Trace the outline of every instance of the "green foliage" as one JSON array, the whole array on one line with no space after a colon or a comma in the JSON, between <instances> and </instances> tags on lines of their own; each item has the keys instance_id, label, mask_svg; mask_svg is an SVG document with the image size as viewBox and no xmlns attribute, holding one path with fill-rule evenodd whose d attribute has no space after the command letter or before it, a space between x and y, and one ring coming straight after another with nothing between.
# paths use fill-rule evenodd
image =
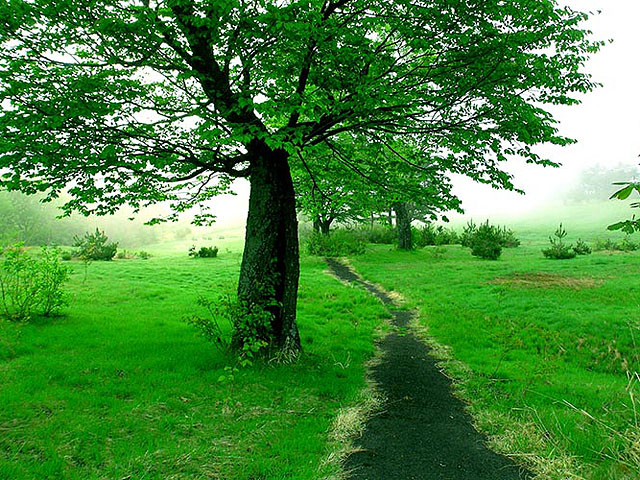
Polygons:
<instances>
[{"instance_id":1,"label":"green foliage","mask_svg":"<svg viewBox=\"0 0 640 480\"><path fill-rule=\"evenodd\" d=\"M590 246L585 242L581 239L578 239L573 247L574 252L578 255L588 255L592 253L592 250Z\"/></svg>"},{"instance_id":2,"label":"green foliage","mask_svg":"<svg viewBox=\"0 0 640 480\"><path fill-rule=\"evenodd\" d=\"M268 341L272 335L272 324L273 316L263 305L248 305L239 301L230 294L221 294L211 300L201 295L196 303L207 310L208 316L204 317L196 315L186 316L185 321L199 330L201 334L221 352L225 353L234 349L238 352L240 366L245 367L251 366L258 356L267 353Z\"/></svg>"},{"instance_id":3,"label":"green foliage","mask_svg":"<svg viewBox=\"0 0 640 480\"><path fill-rule=\"evenodd\" d=\"M307 241L307 252L311 255L330 257L335 257L357 255L363 254L366 249L365 243L356 231L338 229L333 231L330 235L326 235L315 233L310 236Z\"/></svg>"},{"instance_id":4,"label":"green foliage","mask_svg":"<svg viewBox=\"0 0 640 480\"><path fill-rule=\"evenodd\" d=\"M216 258L219 251L218 247L210 247L204 246L197 249L195 245L189 248L188 255L193 258Z\"/></svg>"},{"instance_id":5,"label":"green foliage","mask_svg":"<svg viewBox=\"0 0 640 480\"><path fill-rule=\"evenodd\" d=\"M142 250L135 252L135 256L140 259L145 260L146 260L150 259L152 255L149 252Z\"/></svg>"},{"instance_id":6,"label":"green foliage","mask_svg":"<svg viewBox=\"0 0 640 480\"><path fill-rule=\"evenodd\" d=\"M473 220L469 220L465 226L461 235L460 236L460 242L462 246L466 247L471 248L474 237L477 231L477 226Z\"/></svg>"},{"instance_id":7,"label":"green foliage","mask_svg":"<svg viewBox=\"0 0 640 480\"><path fill-rule=\"evenodd\" d=\"M499 238L500 246L504 248L514 248L520 246L520 240L515 235L513 231L505 226L494 226L495 233ZM459 243L463 246L471 248L478 230L478 226L471 219L465 226L462 233L459 237ZM486 223L488 223L487 219Z\"/></svg>"},{"instance_id":8,"label":"green foliage","mask_svg":"<svg viewBox=\"0 0 640 480\"><path fill-rule=\"evenodd\" d=\"M393 245L397 240L397 234L390 226L375 223L366 227L362 227L356 230L358 236L364 243L380 244Z\"/></svg>"},{"instance_id":9,"label":"green foliage","mask_svg":"<svg viewBox=\"0 0 640 480\"><path fill-rule=\"evenodd\" d=\"M60 250L42 247L39 257L33 256L20 244L6 248L2 251L2 262L0 266L0 301L2 305L2 315L11 320L22 321L29 320L36 311L45 316L50 316L59 312L61 308L68 304L67 298L61 287L69 280L70 269L60 263Z\"/></svg>"},{"instance_id":10,"label":"green foliage","mask_svg":"<svg viewBox=\"0 0 640 480\"><path fill-rule=\"evenodd\" d=\"M492 260L497 260L500 256L502 252L502 245L501 243L503 238L499 228L491 225L487 221L475 229L470 242L472 255L485 259Z\"/></svg>"},{"instance_id":11,"label":"green foliage","mask_svg":"<svg viewBox=\"0 0 640 480\"><path fill-rule=\"evenodd\" d=\"M593 249L596 251L616 251L631 252L640 249L640 243L634 242L626 235L621 242L617 242L609 238L605 239L598 239L594 242Z\"/></svg>"},{"instance_id":12,"label":"green foliage","mask_svg":"<svg viewBox=\"0 0 640 480\"><path fill-rule=\"evenodd\" d=\"M69 250L61 250L61 254L60 255L62 260L65 261L71 261L73 258L73 252Z\"/></svg>"},{"instance_id":13,"label":"green foliage","mask_svg":"<svg viewBox=\"0 0 640 480\"><path fill-rule=\"evenodd\" d=\"M576 257L577 253L572 245L565 244L563 240L567 234L561 223L558 228L549 239L551 246L548 248L541 251L546 258L553 259L571 259Z\"/></svg>"},{"instance_id":14,"label":"green foliage","mask_svg":"<svg viewBox=\"0 0 640 480\"><path fill-rule=\"evenodd\" d=\"M640 182L617 182L613 185L625 185L613 194L610 198L613 199L625 200L629 198L631 194L635 192L640 193ZM608 226L608 229L613 231L617 230L621 230L627 234L631 234L637 231L640 231L640 220L635 218L635 214L631 219L622 221ZM640 208L640 202L635 202L631 204L631 208Z\"/></svg>"},{"instance_id":15,"label":"green foliage","mask_svg":"<svg viewBox=\"0 0 640 480\"><path fill-rule=\"evenodd\" d=\"M455 230L428 222L424 224L421 228L412 227L412 231L414 243L417 247L431 246L450 245L459 244L461 241L460 237Z\"/></svg>"},{"instance_id":16,"label":"green foliage","mask_svg":"<svg viewBox=\"0 0 640 480\"><path fill-rule=\"evenodd\" d=\"M517 248L520 244L520 240L516 237L514 232L510 229L505 226L502 227L498 226L498 233L500 237L500 243L502 247L507 248Z\"/></svg>"},{"instance_id":17,"label":"green foliage","mask_svg":"<svg viewBox=\"0 0 640 480\"><path fill-rule=\"evenodd\" d=\"M75 255L85 261L110 261L116 256L118 244L113 242L109 244L109 239L105 233L97 228L94 233L86 232L84 237L74 237L74 242L73 246L77 248Z\"/></svg>"}]
</instances>

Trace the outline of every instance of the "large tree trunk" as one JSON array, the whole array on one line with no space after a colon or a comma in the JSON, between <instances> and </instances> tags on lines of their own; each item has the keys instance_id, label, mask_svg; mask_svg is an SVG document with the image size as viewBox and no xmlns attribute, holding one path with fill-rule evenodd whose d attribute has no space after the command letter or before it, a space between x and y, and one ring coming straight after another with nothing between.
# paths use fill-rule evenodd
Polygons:
<instances>
[{"instance_id":1,"label":"large tree trunk","mask_svg":"<svg viewBox=\"0 0 640 480\"><path fill-rule=\"evenodd\" d=\"M249 148L251 170L250 181L251 187L244 250L238 288L238 295L240 302L252 312L254 308L267 310L272 316L270 332L259 332L257 336L264 336L270 346L287 353L297 353L301 348L296 319L296 311L299 269L298 229L294 191L286 152L282 150L272 150L261 142L254 142ZM236 346L243 344L243 338L236 338Z\"/></svg>"},{"instance_id":2,"label":"large tree trunk","mask_svg":"<svg viewBox=\"0 0 640 480\"><path fill-rule=\"evenodd\" d=\"M396 225L398 237L398 248L404 250L410 250L413 248L411 226L411 220L406 203L399 202L394 204L394 208L396 215Z\"/></svg>"}]
</instances>

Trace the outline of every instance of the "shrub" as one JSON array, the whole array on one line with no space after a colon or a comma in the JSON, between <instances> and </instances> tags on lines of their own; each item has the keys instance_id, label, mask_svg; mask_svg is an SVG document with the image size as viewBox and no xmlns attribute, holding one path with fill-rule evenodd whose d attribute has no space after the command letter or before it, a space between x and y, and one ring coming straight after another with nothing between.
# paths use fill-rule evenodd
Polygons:
<instances>
[{"instance_id":1,"label":"shrub","mask_svg":"<svg viewBox=\"0 0 640 480\"><path fill-rule=\"evenodd\" d=\"M63 284L68 281L70 274L69 268L60 263L60 254L59 250L46 247L42 247L40 258L37 262L37 269L38 303L44 316L50 316L59 312L59 310L68 303L67 298L62 289Z\"/></svg>"},{"instance_id":2,"label":"shrub","mask_svg":"<svg viewBox=\"0 0 640 480\"><path fill-rule=\"evenodd\" d=\"M0 299L4 316L11 320L29 320L35 311L39 310L42 315L49 316L58 312L68 302L61 286L69 279L70 269L60 263L60 250L43 247L39 258L34 258L20 244L5 249L2 253L2 261L0 271Z\"/></svg>"},{"instance_id":3,"label":"shrub","mask_svg":"<svg viewBox=\"0 0 640 480\"><path fill-rule=\"evenodd\" d=\"M520 246L520 240L516 237L514 232L505 226L502 227L498 226L494 228L499 240L500 246L504 248L514 248ZM468 247L473 247L474 239L478 232L479 227L471 219L464 228L463 231L458 240L461 245ZM488 225L488 220L484 223Z\"/></svg>"},{"instance_id":4,"label":"shrub","mask_svg":"<svg viewBox=\"0 0 640 480\"><path fill-rule=\"evenodd\" d=\"M382 244L393 245L397 240L397 233L391 228L389 226L377 224L366 227L362 227L353 231L360 240L365 243Z\"/></svg>"},{"instance_id":5,"label":"shrub","mask_svg":"<svg viewBox=\"0 0 640 480\"><path fill-rule=\"evenodd\" d=\"M85 233L84 237L81 238L77 236L74 237L74 245L77 249L77 256L86 261L110 261L116 256L118 244L116 243L108 243L108 236L97 228L94 233Z\"/></svg>"},{"instance_id":6,"label":"shrub","mask_svg":"<svg viewBox=\"0 0 640 480\"><path fill-rule=\"evenodd\" d=\"M471 240L471 254L484 259L497 260L500 256L502 251L501 240L501 236L498 228L491 225L487 221L476 228Z\"/></svg>"},{"instance_id":7,"label":"shrub","mask_svg":"<svg viewBox=\"0 0 640 480\"><path fill-rule=\"evenodd\" d=\"M593 249L595 251L618 251L629 252L638 250L640 248L640 244L637 243L630 240L628 236L626 236L619 244L610 239L603 240L599 239L594 242Z\"/></svg>"},{"instance_id":8,"label":"shrub","mask_svg":"<svg viewBox=\"0 0 640 480\"><path fill-rule=\"evenodd\" d=\"M414 244L419 247L430 246L451 245L460 243L460 237L456 231L445 227L441 225L436 226L431 223L426 223L421 229L412 228L413 234Z\"/></svg>"},{"instance_id":9,"label":"shrub","mask_svg":"<svg viewBox=\"0 0 640 480\"><path fill-rule=\"evenodd\" d=\"M142 251L142 250L135 253L135 256L143 260L148 260L150 257L151 259L151 254L145 251ZM217 250L216 253L217 255Z\"/></svg>"},{"instance_id":10,"label":"shrub","mask_svg":"<svg viewBox=\"0 0 640 480\"><path fill-rule=\"evenodd\" d=\"M334 257L363 254L366 249L365 242L359 236L357 232L344 230L334 230L330 235L326 235L317 233L312 234L307 241L307 250L309 254L313 255L329 257Z\"/></svg>"},{"instance_id":11,"label":"shrub","mask_svg":"<svg viewBox=\"0 0 640 480\"><path fill-rule=\"evenodd\" d=\"M578 255L588 255L592 253L591 249L587 243L580 239L578 239L575 246L573 248L574 252Z\"/></svg>"},{"instance_id":12,"label":"shrub","mask_svg":"<svg viewBox=\"0 0 640 480\"><path fill-rule=\"evenodd\" d=\"M71 251L67 250L63 250L62 252L61 250L61 259L64 261L71 261L73 257L73 253Z\"/></svg>"},{"instance_id":13,"label":"shrub","mask_svg":"<svg viewBox=\"0 0 640 480\"><path fill-rule=\"evenodd\" d=\"M504 226L505 227L498 227L498 232L500 236L500 242L502 247L507 248L515 248L520 245L520 241L515 235L513 231Z\"/></svg>"},{"instance_id":14,"label":"shrub","mask_svg":"<svg viewBox=\"0 0 640 480\"><path fill-rule=\"evenodd\" d=\"M217 257L219 251L218 247L200 247L200 249L196 249L193 245L189 250L188 255L193 258L213 258Z\"/></svg>"},{"instance_id":15,"label":"shrub","mask_svg":"<svg viewBox=\"0 0 640 480\"><path fill-rule=\"evenodd\" d=\"M572 245L566 245L563 241L567 234L561 223L559 227L549 239L551 246L548 248L541 251L546 258L553 259L570 259L575 258L577 254Z\"/></svg>"},{"instance_id":16,"label":"shrub","mask_svg":"<svg viewBox=\"0 0 640 480\"><path fill-rule=\"evenodd\" d=\"M477 231L477 225L471 219L464 228L462 233L460 236L460 242L462 246L468 247L472 247L473 239Z\"/></svg>"},{"instance_id":17,"label":"shrub","mask_svg":"<svg viewBox=\"0 0 640 480\"><path fill-rule=\"evenodd\" d=\"M271 330L272 314L260 306L250 306L242 303L229 294L221 294L212 300L200 296L196 303L207 310L209 315L205 317L194 315L185 318L186 322L199 330L202 336L212 343L219 350L225 353L233 349L238 352L241 366L250 366L257 355L267 353L266 348L272 335Z\"/></svg>"}]
</instances>

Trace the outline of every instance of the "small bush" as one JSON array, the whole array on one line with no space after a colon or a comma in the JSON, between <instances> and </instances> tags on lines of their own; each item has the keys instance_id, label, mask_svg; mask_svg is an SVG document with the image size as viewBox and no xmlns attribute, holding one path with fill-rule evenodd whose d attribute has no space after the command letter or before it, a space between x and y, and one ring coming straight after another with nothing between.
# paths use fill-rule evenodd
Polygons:
<instances>
[{"instance_id":1,"label":"small bush","mask_svg":"<svg viewBox=\"0 0 640 480\"><path fill-rule=\"evenodd\" d=\"M109 243L109 239L105 233L96 228L96 230L93 234L88 232L81 238L77 236L74 237L74 247L78 248L76 255L85 261L110 261L116 256L118 245L117 243Z\"/></svg>"},{"instance_id":2,"label":"small bush","mask_svg":"<svg viewBox=\"0 0 640 480\"><path fill-rule=\"evenodd\" d=\"M143 260L147 260L153 256L149 253L141 250L141 251L136 252L135 255L138 258ZM217 256L217 251L216 254Z\"/></svg>"},{"instance_id":3,"label":"small bush","mask_svg":"<svg viewBox=\"0 0 640 480\"><path fill-rule=\"evenodd\" d=\"M471 254L484 259L497 260L500 256L502 252L501 237L500 231L497 227L490 225L487 221L476 228L471 240Z\"/></svg>"},{"instance_id":4,"label":"small bush","mask_svg":"<svg viewBox=\"0 0 640 480\"><path fill-rule=\"evenodd\" d=\"M225 353L233 349L239 354L240 366L250 366L258 355L267 353L266 349L272 336L272 314L263 308L256 306L250 307L240 302L229 294L222 294L211 300L201 296L196 303L207 310L209 315L205 317L194 315L185 318L186 322L200 331L201 335L209 341L219 350Z\"/></svg>"},{"instance_id":5,"label":"small bush","mask_svg":"<svg viewBox=\"0 0 640 480\"><path fill-rule=\"evenodd\" d=\"M71 261L73 258L73 254L71 251L67 250L62 250L60 256L61 254L61 259L64 261Z\"/></svg>"},{"instance_id":6,"label":"small bush","mask_svg":"<svg viewBox=\"0 0 640 480\"><path fill-rule=\"evenodd\" d=\"M573 248L574 252L578 255L588 255L592 253L591 249L587 243L580 239L578 239L575 246L573 246Z\"/></svg>"},{"instance_id":7,"label":"small bush","mask_svg":"<svg viewBox=\"0 0 640 480\"><path fill-rule=\"evenodd\" d=\"M188 255L193 258L213 258L217 257L219 251L218 247L201 247L198 249L193 245L189 250Z\"/></svg>"},{"instance_id":8,"label":"small bush","mask_svg":"<svg viewBox=\"0 0 640 480\"><path fill-rule=\"evenodd\" d=\"M397 240L397 234L391 227L384 225L375 224L365 227L361 227L351 232L364 243L393 245Z\"/></svg>"},{"instance_id":9,"label":"small bush","mask_svg":"<svg viewBox=\"0 0 640 480\"><path fill-rule=\"evenodd\" d=\"M414 244L419 247L429 246L452 245L460 243L460 237L456 231L445 227L441 225L436 226L431 223L426 223L421 229L413 228L412 227Z\"/></svg>"},{"instance_id":10,"label":"small bush","mask_svg":"<svg viewBox=\"0 0 640 480\"><path fill-rule=\"evenodd\" d=\"M560 225L553 235L548 238L551 244L549 248L541 250L543 254L546 258L553 259L570 259L575 258L577 254L572 245L565 244L563 241L567 234L561 223Z\"/></svg>"},{"instance_id":11,"label":"small bush","mask_svg":"<svg viewBox=\"0 0 640 480\"><path fill-rule=\"evenodd\" d=\"M29 320L35 311L39 310L42 315L49 316L58 312L68 302L62 289L63 285L69 278L70 269L60 263L60 250L43 247L39 258L32 257L20 244L3 250L0 266L0 299L3 316L11 320Z\"/></svg>"},{"instance_id":12,"label":"small bush","mask_svg":"<svg viewBox=\"0 0 640 480\"><path fill-rule=\"evenodd\" d=\"M520 246L520 240L516 237L514 232L505 226L496 226L498 227L493 227L498 238L501 247L506 248L514 248ZM464 228L462 234L460 234L458 240L461 245L468 247L472 247L476 235L477 235L479 227L471 219ZM488 220L484 223L488 225Z\"/></svg>"},{"instance_id":13,"label":"small bush","mask_svg":"<svg viewBox=\"0 0 640 480\"><path fill-rule=\"evenodd\" d=\"M593 251L615 251L630 252L638 250L640 248L640 244L637 243L630 240L628 236L624 236L626 237L619 243L616 242L610 239L598 239L594 242L593 247Z\"/></svg>"},{"instance_id":14,"label":"small bush","mask_svg":"<svg viewBox=\"0 0 640 480\"><path fill-rule=\"evenodd\" d=\"M364 253L366 249L365 243L360 237L357 232L342 230L337 229L333 231L330 235L326 235L317 233L312 234L307 241L307 250L309 254L313 255L329 257L335 257L353 255L359 255Z\"/></svg>"},{"instance_id":15,"label":"small bush","mask_svg":"<svg viewBox=\"0 0 640 480\"><path fill-rule=\"evenodd\" d=\"M59 250L46 247L42 247L40 257L37 262L37 273L38 303L44 316L50 316L58 313L68 302L67 297L62 289L63 284L68 281L70 274L69 268L60 263L60 254Z\"/></svg>"}]
</instances>

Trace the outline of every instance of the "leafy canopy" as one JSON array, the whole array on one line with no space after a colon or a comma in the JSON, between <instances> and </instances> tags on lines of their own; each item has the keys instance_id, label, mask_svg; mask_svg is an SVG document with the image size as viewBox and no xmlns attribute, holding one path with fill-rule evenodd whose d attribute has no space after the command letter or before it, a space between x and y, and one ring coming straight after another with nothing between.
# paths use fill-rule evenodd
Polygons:
<instances>
[{"instance_id":1,"label":"leafy canopy","mask_svg":"<svg viewBox=\"0 0 640 480\"><path fill-rule=\"evenodd\" d=\"M228 189L233 178L251 175L253 148L259 144L297 154L317 146L334 151L353 177L372 170L387 172L386 181L403 183L389 160L393 156L412 166L413 158L398 154L397 142L410 142L426 163L506 188L513 188L510 176L499 169L499 162L514 154L534 163L553 164L535 155L530 146L544 142L565 144L571 141L559 135L545 104L576 104L573 94L590 91L596 85L579 68L599 46L581 26L588 16L551 0L0 0L0 186L29 193L47 191L51 199L67 188L71 198L65 205L66 211L109 213L126 203L136 207L169 200L177 213ZM372 142L386 150L386 155L350 157L347 150Z\"/></svg>"}]
</instances>

